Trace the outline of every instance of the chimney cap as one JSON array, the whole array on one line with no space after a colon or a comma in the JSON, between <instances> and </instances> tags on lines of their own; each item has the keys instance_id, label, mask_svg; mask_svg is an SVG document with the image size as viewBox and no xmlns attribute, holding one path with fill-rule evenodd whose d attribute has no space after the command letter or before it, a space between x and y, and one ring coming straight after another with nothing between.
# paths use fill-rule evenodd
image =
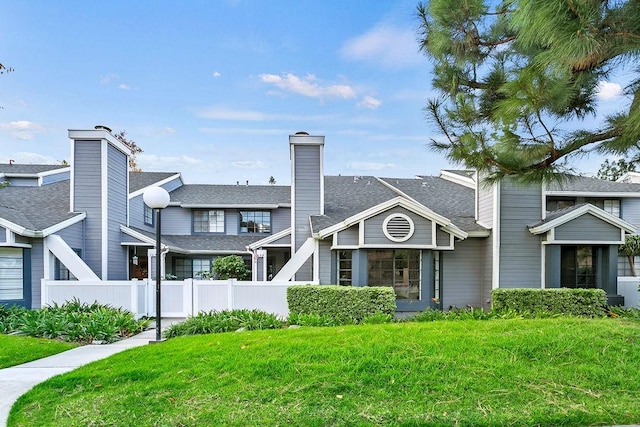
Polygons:
<instances>
[{"instance_id":1,"label":"chimney cap","mask_svg":"<svg viewBox=\"0 0 640 427\"><path fill-rule=\"evenodd\" d=\"M94 128L94 129L99 130L105 130L110 133L112 132L111 128L108 127L104 125L96 125Z\"/></svg>"},{"instance_id":2,"label":"chimney cap","mask_svg":"<svg viewBox=\"0 0 640 427\"><path fill-rule=\"evenodd\" d=\"M308 136L309 134L308 132L304 131L299 131L295 133L295 135L304 136Z\"/></svg>"}]
</instances>

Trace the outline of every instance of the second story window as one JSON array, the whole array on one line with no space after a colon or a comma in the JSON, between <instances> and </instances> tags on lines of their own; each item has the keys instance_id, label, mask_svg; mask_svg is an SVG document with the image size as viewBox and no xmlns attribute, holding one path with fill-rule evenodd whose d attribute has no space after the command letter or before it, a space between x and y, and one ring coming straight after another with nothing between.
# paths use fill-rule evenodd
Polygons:
<instances>
[{"instance_id":1,"label":"second story window","mask_svg":"<svg viewBox=\"0 0 640 427\"><path fill-rule=\"evenodd\" d=\"M154 218L153 209L143 203L144 209L144 224L152 226L154 225Z\"/></svg>"},{"instance_id":2,"label":"second story window","mask_svg":"<svg viewBox=\"0 0 640 427\"><path fill-rule=\"evenodd\" d=\"M240 211L240 233L271 233L271 226L270 211Z\"/></svg>"},{"instance_id":3,"label":"second story window","mask_svg":"<svg viewBox=\"0 0 640 427\"><path fill-rule=\"evenodd\" d=\"M224 233L224 210L193 210L193 233Z\"/></svg>"},{"instance_id":4,"label":"second story window","mask_svg":"<svg viewBox=\"0 0 640 427\"><path fill-rule=\"evenodd\" d=\"M603 209L607 212L614 216L619 217L620 217L620 200L610 199L612 200L606 199L603 203Z\"/></svg>"}]
</instances>

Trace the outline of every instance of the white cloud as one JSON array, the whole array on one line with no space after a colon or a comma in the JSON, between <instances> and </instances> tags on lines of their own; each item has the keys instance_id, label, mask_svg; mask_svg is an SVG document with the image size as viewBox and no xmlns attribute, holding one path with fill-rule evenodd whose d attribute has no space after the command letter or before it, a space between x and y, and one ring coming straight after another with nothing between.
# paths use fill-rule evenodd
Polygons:
<instances>
[{"instance_id":1,"label":"white cloud","mask_svg":"<svg viewBox=\"0 0 640 427\"><path fill-rule=\"evenodd\" d=\"M356 96L354 89L347 85L334 84L322 85L313 74L309 74L303 78L299 77L292 73L286 73L283 75L267 74L263 74L259 76L262 82L273 85L282 90L288 92L319 99L332 98L351 99Z\"/></svg>"},{"instance_id":2,"label":"white cloud","mask_svg":"<svg viewBox=\"0 0 640 427\"><path fill-rule=\"evenodd\" d=\"M370 61L382 64L389 67L395 67L399 68L424 62L417 49L415 32L411 29L400 28L384 25L379 25L368 32L346 42L340 51L343 56L350 59Z\"/></svg>"},{"instance_id":3,"label":"white cloud","mask_svg":"<svg viewBox=\"0 0 640 427\"><path fill-rule=\"evenodd\" d=\"M597 86L596 93L598 99L603 100L610 100L615 98L621 95L623 91L621 86L619 84L605 81L599 81Z\"/></svg>"},{"instance_id":4,"label":"white cloud","mask_svg":"<svg viewBox=\"0 0 640 427\"><path fill-rule=\"evenodd\" d=\"M25 120L19 120L10 122L0 123L0 131L4 131L8 132L12 139L26 140L34 139L35 134L43 130L43 128L41 125Z\"/></svg>"},{"instance_id":5,"label":"white cloud","mask_svg":"<svg viewBox=\"0 0 640 427\"><path fill-rule=\"evenodd\" d=\"M53 157L31 152L15 152L17 153L4 154L0 154L0 160L4 161L5 157L8 164L8 159L14 160L17 164L59 164L60 160L53 158Z\"/></svg>"},{"instance_id":6,"label":"white cloud","mask_svg":"<svg viewBox=\"0 0 640 427\"><path fill-rule=\"evenodd\" d=\"M277 120L293 121L306 120L318 121L328 119L332 116L324 115L316 115L308 116L289 114L281 114L265 113L260 111L250 110L236 110L227 108L223 106L210 106L196 110L197 117L218 120L247 121L253 121L257 122Z\"/></svg>"},{"instance_id":7,"label":"white cloud","mask_svg":"<svg viewBox=\"0 0 640 427\"><path fill-rule=\"evenodd\" d=\"M166 128L155 129L150 132L154 135L171 135L176 133L176 131L174 128L170 127L164 127Z\"/></svg>"},{"instance_id":8,"label":"white cloud","mask_svg":"<svg viewBox=\"0 0 640 427\"><path fill-rule=\"evenodd\" d=\"M250 161L246 160L248 161L239 161L231 162L232 166L242 169L264 169L266 168L266 164L262 161Z\"/></svg>"},{"instance_id":9,"label":"white cloud","mask_svg":"<svg viewBox=\"0 0 640 427\"><path fill-rule=\"evenodd\" d=\"M372 109L376 109L380 107L382 105L382 101L378 99L374 98L370 96L365 96L361 101L356 104L360 108Z\"/></svg>"},{"instance_id":10,"label":"white cloud","mask_svg":"<svg viewBox=\"0 0 640 427\"><path fill-rule=\"evenodd\" d=\"M161 156L146 154L141 154L136 157L138 165L144 171L182 171L191 168L200 167L206 164L200 159L199 159L185 155L177 156Z\"/></svg>"},{"instance_id":11,"label":"white cloud","mask_svg":"<svg viewBox=\"0 0 640 427\"><path fill-rule=\"evenodd\" d=\"M221 76L221 73L217 71L214 71L212 74L212 76L216 78Z\"/></svg>"},{"instance_id":12,"label":"white cloud","mask_svg":"<svg viewBox=\"0 0 640 427\"><path fill-rule=\"evenodd\" d=\"M111 73L99 77L101 78L100 79L100 84L105 85L110 83L113 81L118 79L119 77L118 75Z\"/></svg>"},{"instance_id":13,"label":"white cloud","mask_svg":"<svg viewBox=\"0 0 640 427\"><path fill-rule=\"evenodd\" d=\"M125 84L120 84L118 87L118 89L125 90L129 90L131 89L130 86L129 86Z\"/></svg>"},{"instance_id":14,"label":"white cloud","mask_svg":"<svg viewBox=\"0 0 640 427\"><path fill-rule=\"evenodd\" d=\"M358 161L354 162L351 162L346 165L350 169L364 171L375 171L387 169L396 167L396 164L392 163L367 162Z\"/></svg>"}]
</instances>

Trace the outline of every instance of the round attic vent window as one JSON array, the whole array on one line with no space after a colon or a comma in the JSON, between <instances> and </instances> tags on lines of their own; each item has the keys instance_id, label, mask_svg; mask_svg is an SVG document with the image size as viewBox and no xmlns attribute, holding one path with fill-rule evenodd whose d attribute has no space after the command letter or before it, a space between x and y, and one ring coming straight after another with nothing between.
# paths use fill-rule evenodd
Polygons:
<instances>
[{"instance_id":1,"label":"round attic vent window","mask_svg":"<svg viewBox=\"0 0 640 427\"><path fill-rule=\"evenodd\" d=\"M385 236L390 240L396 242L403 242L411 238L415 230L414 223L407 215L397 213L389 215L384 221L382 226Z\"/></svg>"}]
</instances>

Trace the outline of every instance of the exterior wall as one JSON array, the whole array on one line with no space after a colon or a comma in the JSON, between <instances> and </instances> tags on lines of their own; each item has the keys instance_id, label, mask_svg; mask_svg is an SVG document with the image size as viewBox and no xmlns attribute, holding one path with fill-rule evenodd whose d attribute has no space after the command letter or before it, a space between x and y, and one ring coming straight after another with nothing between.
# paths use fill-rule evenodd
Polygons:
<instances>
[{"instance_id":1,"label":"exterior wall","mask_svg":"<svg viewBox=\"0 0 640 427\"><path fill-rule=\"evenodd\" d=\"M31 308L41 308L41 280L44 276L44 255L42 239L33 239L31 242L32 246L31 251ZM27 250L25 250L25 262L26 258Z\"/></svg>"},{"instance_id":2,"label":"exterior wall","mask_svg":"<svg viewBox=\"0 0 640 427\"><path fill-rule=\"evenodd\" d=\"M121 236L120 225L127 224L128 180L128 160L126 155L111 145L107 145L107 207L108 223L107 227L108 251L108 273L106 277L110 280L127 280L127 266L128 264L126 248L121 245ZM105 278L104 271L102 278Z\"/></svg>"},{"instance_id":3,"label":"exterior wall","mask_svg":"<svg viewBox=\"0 0 640 427\"><path fill-rule=\"evenodd\" d=\"M640 228L640 198L628 198L626 199L622 199L621 204L621 215L622 219Z\"/></svg>"},{"instance_id":4,"label":"exterior wall","mask_svg":"<svg viewBox=\"0 0 640 427\"><path fill-rule=\"evenodd\" d=\"M338 245L343 246L357 246L359 243L359 225L355 225L351 227L342 231L338 232L337 241Z\"/></svg>"},{"instance_id":5,"label":"exterior wall","mask_svg":"<svg viewBox=\"0 0 640 427\"><path fill-rule=\"evenodd\" d=\"M438 227L436 229L436 243L438 247L446 247L450 245L450 239L451 235L443 231Z\"/></svg>"},{"instance_id":6,"label":"exterior wall","mask_svg":"<svg viewBox=\"0 0 640 427\"><path fill-rule=\"evenodd\" d=\"M6 229L2 227L0 227L0 243L2 243L6 242Z\"/></svg>"},{"instance_id":7,"label":"exterior wall","mask_svg":"<svg viewBox=\"0 0 640 427\"><path fill-rule=\"evenodd\" d=\"M620 240L621 233L619 228L600 219L590 214L586 214L555 228L555 240L578 241L616 241Z\"/></svg>"},{"instance_id":8,"label":"exterior wall","mask_svg":"<svg viewBox=\"0 0 640 427\"><path fill-rule=\"evenodd\" d=\"M239 219L239 210L235 209L224 209L225 231L225 235L238 235L239 233L240 220Z\"/></svg>"},{"instance_id":9,"label":"exterior wall","mask_svg":"<svg viewBox=\"0 0 640 427\"><path fill-rule=\"evenodd\" d=\"M488 186L480 180L477 191L478 191L478 222L483 225L490 228L493 228L494 200L494 186Z\"/></svg>"},{"instance_id":10,"label":"exterior wall","mask_svg":"<svg viewBox=\"0 0 640 427\"><path fill-rule=\"evenodd\" d=\"M54 183L62 181L69 180L70 178L70 171L65 171L67 172L63 172L49 175L43 177L42 180L42 185L45 185Z\"/></svg>"},{"instance_id":11,"label":"exterior wall","mask_svg":"<svg viewBox=\"0 0 640 427\"><path fill-rule=\"evenodd\" d=\"M129 225L132 227L152 232L156 229L152 226L144 223L144 205L143 196L139 195L129 200ZM163 231L165 227L165 217L164 213L167 209L163 210L162 223L163 221Z\"/></svg>"},{"instance_id":12,"label":"exterior wall","mask_svg":"<svg viewBox=\"0 0 640 427\"><path fill-rule=\"evenodd\" d=\"M483 257L482 262L483 276L482 274L483 282L483 286L482 301L487 309L491 307L492 294L491 296L492 288L493 266L493 239L491 235L489 237L482 239L482 251Z\"/></svg>"},{"instance_id":13,"label":"exterior wall","mask_svg":"<svg viewBox=\"0 0 640 427\"><path fill-rule=\"evenodd\" d=\"M445 310L451 306L462 307L469 305L476 307L483 306L483 265L484 261L483 250L485 243L482 239L475 239L471 238L457 243L454 251L442 251L441 256L443 260L441 289L442 295L442 306Z\"/></svg>"},{"instance_id":14,"label":"exterior wall","mask_svg":"<svg viewBox=\"0 0 640 427\"><path fill-rule=\"evenodd\" d=\"M99 277L103 277L102 266L102 212L101 189L101 141L82 141L78 140L74 145L74 182L70 183L74 187L73 195L74 199L73 204L75 212L86 212L87 216L85 220L85 249L83 256L86 263Z\"/></svg>"},{"instance_id":15,"label":"exterior wall","mask_svg":"<svg viewBox=\"0 0 640 427\"><path fill-rule=\"evenodd\" d=\"M364 225L364 243L374 245L387 245L391 244L399 246L397 247L416 245L432 245L432 222L412 212L400 207L396 207L388 210L380 214L365 220ZM411 218L415 225L414 233L409 239L404 242L398 243L390 240L383 234L383 223L386 218L395 213L400 213L406 215Z\"/></svg>"},{"instance_id":16,"label":"exterior wall","mask_svg":"<svg viewBox=\"0 0 640 427\"><path fill-rule=\"evenodd\" d=\"M539 221L541 216L541 186L526 186L518 185L506 179L501 182L500 209L500 257L499 286L503 288L526 287L541 287L541 239L528 231L527 225Z\"/></svg>"},{"instance_id":17,"label":"exterior wall","mask_svg":"<svg viewBox=\"0 0 640 427\"><path fill-rule=\"evenodd\" d=\"M72 225L56 233L58 235L73 249L78 249L82 250L82 257L84 257L84 224L82 221Z\"/></svg>"},{"instance_id":18,"label":"exterior wall","mask_svg":"<svg viewBox=\"0 0 640 427\"><path fill-rule=\"evenodd\" d=\"M323 240L319 242L319 284L328 284L337 283L332 281L332 270L335 271L335 262L332 262L331 240Z\"/></svg>"},{"instance_id":19,"label":"exterior wall","mask_svg":"<svg viewBox=\"0 0 640 427\"><path fill-rule=\"evenodd\" d=\"M290 142L292 161L292 204L295 208L292 212L293 250L297 251L311 234L309 216L322 213L323 185L322 156L324 137L311 137L307 135L290 136ZM311 262L307 261L298 271L293 280L312 280Z\"/></svg>"},{"instance_id":20,"label":"exterior wall","mask_svg":"<svg viewBox=\"0 0 640 427\"><path fill-rule=\"evenodd\" d=\"M7 178L4 178L5 181L9 182L9 185L13 187L30 186L37 186L38 184L38 179L36 178L16 178L11 177Z\"/></svg>"},{"instance_id":21,"label":"exterior wall","mask_svg":"<svg viewBox=\"0 0 640 427\"><path fill-rule=\"evenodd\" d=\"M271 234L274 234L289 228L291 225L291 208L279 208L271 211Z\"/></svg>"},{"instance_id":22,"label":"exterior wall","mask_svg":"<svg viewBox=\"0 0 640 427\"><path fill-rule=\"evenodd\" d=\"M192 210L171 206L162 210L162 233L169 235L188 235L192 234Z\"/></svg>"}]
</instances>

